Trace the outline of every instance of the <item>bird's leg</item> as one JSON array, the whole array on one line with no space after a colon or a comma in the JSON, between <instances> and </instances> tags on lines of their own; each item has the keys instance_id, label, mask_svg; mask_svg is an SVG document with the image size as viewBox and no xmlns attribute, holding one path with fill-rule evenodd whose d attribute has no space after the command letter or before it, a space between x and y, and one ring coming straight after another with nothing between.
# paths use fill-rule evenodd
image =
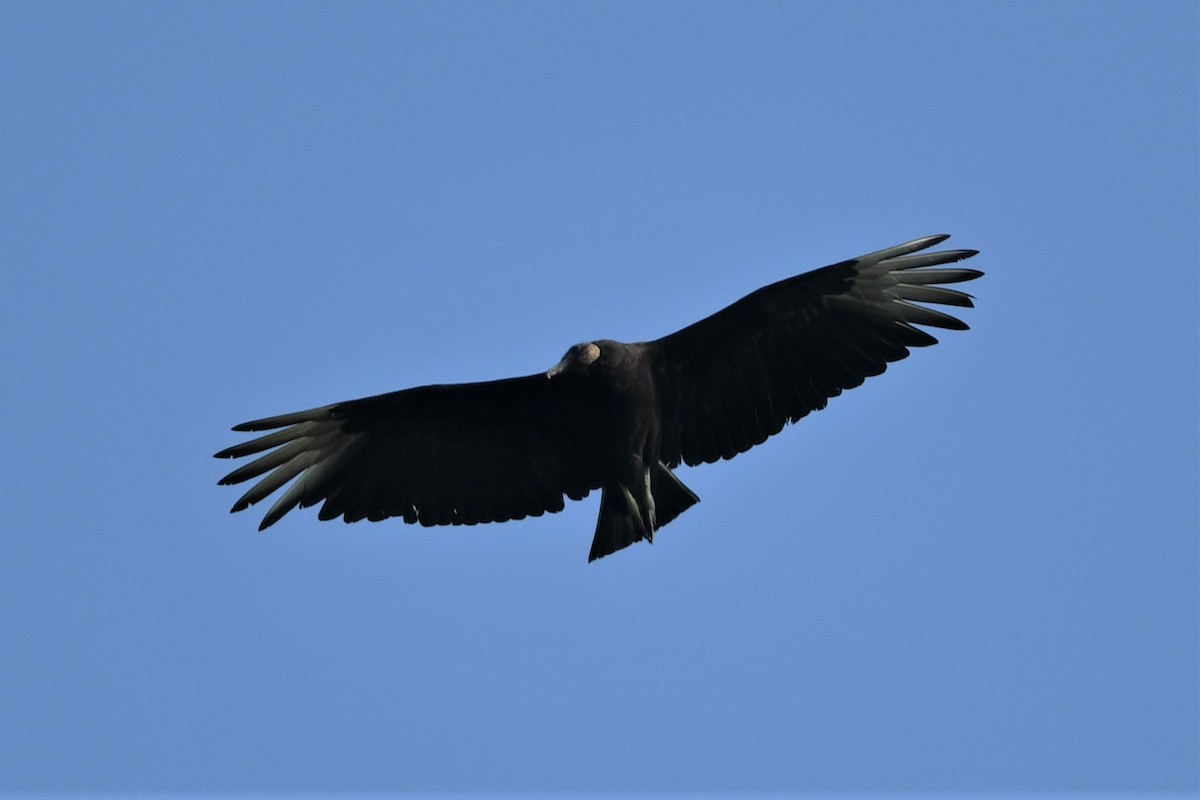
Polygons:
<instances>
[{"instance_id":1,"label":"bird's leg","mask_svg":"<svg viewBox=\"0 0 1200 800\"><path fill-rule=\"evenodd\" d=\"M651 487L651 469L643 469L643 476L641 506L641 519L646 532L646 538L652 542L654 533L657 529L656 510L655 503Z\"/></svg>"},{"instance_id":2,"label":"bird's leg","mask_svg":"<svg viewBox=\"0 0 1200 800\"><path fill-rule=\"evenodd\" d=\"M643 468L639 470L641 474L641 479L636 496L630 488L622 483L620 487L629 514L634 520L641 537L652 542L654 533L657 527L657 519L655 503L652 491L651 476L651 470Z\"/></svg>"},{"instance_id":3,"label":"bird's leg","mask_svg":"<svg viewBox=\"0 0 1200 800\"><path fill-rule=\"evenodd\" d=\"M645 538L652 538L652 531L647 530L645 521L640 509L639 504L628 487L621 485L620 488L622 495L626 503L627 510L629 514L635 522L642 537Z\"/></svg>"}]
</instances>

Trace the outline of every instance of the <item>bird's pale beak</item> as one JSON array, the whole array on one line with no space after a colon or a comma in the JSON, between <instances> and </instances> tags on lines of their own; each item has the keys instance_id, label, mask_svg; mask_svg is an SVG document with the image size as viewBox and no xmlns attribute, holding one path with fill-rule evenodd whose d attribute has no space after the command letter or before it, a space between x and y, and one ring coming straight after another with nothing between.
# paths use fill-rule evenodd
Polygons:
<instances>
[{"instance_id":1,"label":"bird's pale beak","mask_svg":"<svg viewBox=\"0 0 1200 800\"><path fill-rule=\"evenodd\" d=\"M545 373L547 378L552 379L565 371L569 366L570 356L565 357L553 367Z\"/></svg>"}]
</instances>

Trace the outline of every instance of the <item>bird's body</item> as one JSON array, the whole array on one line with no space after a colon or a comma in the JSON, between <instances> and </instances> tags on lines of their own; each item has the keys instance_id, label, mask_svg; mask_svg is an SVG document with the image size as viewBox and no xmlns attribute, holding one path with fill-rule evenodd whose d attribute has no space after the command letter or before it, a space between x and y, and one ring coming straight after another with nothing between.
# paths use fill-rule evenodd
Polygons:
<instances>
[{"instance_id":1,"label":"bird's body","mask_svg":"<svg viewBox=\"0 0 1200 800\"><path fill-rule=\"evenodd\" d=\"M772 284L687 328L656 341L628 344L607 340L577 344L549 372L492 382L420 387L238 425L238 431L275 431L217 453L222 459L266 453L221 479L226 485L264 476L232 508L241 511L296 479L267 513L259 529L268 527L291 509L322 503L320 519L379 520L394 516L425 525L466 524L508 520L562 510L565 498L580 499L596 488L602 491L601 507L589 561L646 538L699 500L670 470L682 463L690 465L730 458L756 444L907 355L908 349L937 342L913 324L965 330L963 322L917 302L972 306L967 294L935 285L975 279L980 271L940 266L973 256L974 250L919 252L948 237L923 238Z\"/></svg>"}]
</instances>

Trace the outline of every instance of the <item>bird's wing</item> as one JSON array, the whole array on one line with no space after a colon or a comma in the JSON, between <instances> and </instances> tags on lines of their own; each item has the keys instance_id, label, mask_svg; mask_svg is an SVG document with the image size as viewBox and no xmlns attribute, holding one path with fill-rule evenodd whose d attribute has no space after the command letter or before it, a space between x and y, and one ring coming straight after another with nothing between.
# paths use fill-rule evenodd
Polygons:
<instances>
[{"instance_id":1,"label":"bird's wing","mask_svg":"<svg viewBox=\"0 0 1200 800\"><path fill-rule=\"evenodd\" d=\"M651 344L656 356L656 382L663 419L663 460L671 466L712 462L741 453L827 403L828 399L884 371L888 363L907 357L910 348L935 344L937 339L914 325L963 330L968 326L954 317L918 304L934 303L971 308L968 294L937 285L971 280L983 274L977 270L944 266L976 255L972 250L920 252L949 238L944 235L926 237L781 281L756 291L718 313Z\"/></svg>"},{"instance_id":2,"label":"bird's wing","mask_svg":"<svg viewBox=\"0 0 1200 800\"><path fill-rule=\"evenodd\" d=\"M293 508L322 504L319 519L376 520L397 516L425 525L468 524L515 519L564 509L563 495L579 500L599 485L596 468L576 438L587 409L581 382L568 379L551 380L542 374L494 382L421 387L240 424L234 431L275 431L217 453L217 458L235 458L265 453L221 479L221 485L259 479L231 508L235 512L253 505L295 479L265 515L259 530L268 527Z\"/></svg>"}]
</instances>

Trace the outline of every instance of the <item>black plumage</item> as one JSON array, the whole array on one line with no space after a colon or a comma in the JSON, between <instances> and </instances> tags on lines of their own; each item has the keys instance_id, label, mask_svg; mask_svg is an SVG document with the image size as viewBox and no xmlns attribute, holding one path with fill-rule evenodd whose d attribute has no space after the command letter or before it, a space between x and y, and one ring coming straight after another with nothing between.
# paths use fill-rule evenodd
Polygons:
<instances>
[{"instance_id":1,"label":"black plumage","mask_svg":"<svg viewBox=\"0 0 1200 800\"><path fill-rule=\"evenodd\" d=\"M707 318L656 341L628 344L607 340L577 344L548 372L493 382L426 386L243 423L235 431L270 433L218 452L217 458L258 457L222 478L221 485L259 479L233 506L234 513L255 504L295 479L263 517L261 531L295 508L321 504L319 519L376 520L394 517L428 526L508 521L563 510L564 498L581 499L596 488L603 494L589 561L646 538L699 500L670 470L734 457L908 355L910 348L936 344L936 339L916 325L965 331L964 322L919 303L972 307L970 295L940 285L976 279L982 272L949 265L977 254L971 250L928 251L948 236L923 238L770 284Z\"/></svg>"}]
</instances>

